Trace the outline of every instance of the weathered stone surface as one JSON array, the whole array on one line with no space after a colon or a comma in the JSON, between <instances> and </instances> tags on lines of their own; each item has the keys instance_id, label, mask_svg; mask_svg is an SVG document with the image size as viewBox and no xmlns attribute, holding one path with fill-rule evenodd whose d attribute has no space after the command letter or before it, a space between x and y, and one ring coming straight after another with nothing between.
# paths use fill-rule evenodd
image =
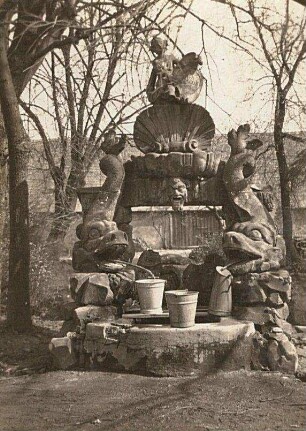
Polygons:
<instances>
[{"instance_id":1,"label":"weathered stone surface","mask_svg":"<svg viewBox=\"0 0 306 431\"><path fill-rule=\"evenodd\" d=\"M168 177L171 181L171 177L173 178L196 179L197 177L206 178L213 177L216 175L220 162L220 156L211 152L198 150L195 152L171 152L166 154L150 153L141 156L135 157L132 156L132 161L126 164L127 171L135 178L163 178ZM194 105L194 106L188 109L196 110L200 108L202 110L204 109ZM188 145L188 140L184 144ZM167 111L170 108L166 107ZM184 145L183 141L180 143Z\"/></svg>"},{"instance_id":2,"label":"weathered stone surface","mask_svg":"<svg viewBox=\"0 0 306 431\"><path fill-rule=\"evenodd\" d=\"M190 103L194 102L199 95L203 84L203 77L198 68L202 63L201 58L193 52L183 55L181 60L173 54L168 52L166 41L158 36L154 36L151 42L150 49L155 58L152 63L152 69L147 87L147 96L150 103L155 104L161 109L166 102L173 104L175 101L177 104L181 103L185 106L186 102ZM160 138L155 140L161 142L168 141L167 136ZM153 121L155 128L159 131L161 127L159 123ZM134 138L137 146L143 150L136 138L137 134ZM152 127L150 121L145 129ZM164 119L165 115L162 112L161 119ZM178 118L184 123L184 118ZM170 131L173 128L169 127ZM147 143L148 139L144 141Z\"/></svg>"},{"instance_id":3,"label":"weathered stone surface","mask_svg":"<svg viewBox=\"0 0 306 431\"><path fill-rule=\"evenodd\" d=\"M218 369L231 370L250 367L252 338L255 332L254 325L250 322L238 322L233 319L225 319L218 323L198 324L190 328L172 328L167 325L139 325L126 330L113 343L107 344L105 324L91 323L87 325L84 346L86 352L90 353L94 359L102 361L106 356L119 369L124 369L130 371L141 372L163 376L175 376L196 374L202 372L208 372Z\"/></svg>"},{"instance_id":4,"label":"weathered stone surface","mask_svg":"<svg viewBox=\"0 0 306 431\"><path fill-rule=\"evenodd\" d=\"M239 126L237 130L231 130L228 134L228 143L231 148L230 156L224 167L222 178L227 192L229 202L223 206L223 210L228 228L224 235L223 246L224 252L232 262L230 270L233 275L255 272L259 273L271 270L279 269L283 256L281 248L275 246L277 234L276 226L266 206L258 197L258 189L254 190L254 176L256 168L256 149L263 145L259 139L248 140L251 127L247 124Z\"/></svg>"},{"instance_id":5,"label":"weathered stone surface","mask_svg":"<svg viewBox=\"0 0 306 431\"><path fill-rule=\"evenodd\" d=\"M274 320L276 325L283 330L283 331L286 335L291 337L296 332L294 326L290 323L283 319L281 319L274 314Z\"/></svg>"},{"instance_id":6,"label":"weathered stone surface","mask_svg":"<svg viewBox=\"0 0 306 431\"><path fill-rule=\"evenodd\" d=\"M268 366L267 349L268 343L267 339L263 337L263 335L259 332L257 330L253 338L252 349L251 359L251 363L252 369L257 370L268 370Z\"/></svg>"},{"instance_id":7,"label":"weathered stone surface","mask_svg":"<svg viewBox=\"0 0 306 431\"><path fill-rule=\"evenodd\" d=\"M72 297L78 305L85 305L89 304L94 305L107 305L112 303L113 297L113 293L110 287L109 278L107 274L103 273L75 273L70 279L70 289Z\"/></svg>"},{"instance_id":8,"label":"weathered stone surface","mask_svg":"<svg viewBox=\"0 0 306 431\"><path fill-rule=\"evenodd\" d=\"M298 368L296 374L297 377L304 381L306 381L306 327L304 326L299 326L295 327L298 332L295 332L292 337L292 341L294 344L296 348L298 356Z\"/></svg>"},{"instance_id":9,"label":"weathered stone surface","mask_svg":"<svg viewBox=\"0 0 306 431\"><path fill-rule=\"evenodd\" d=\"M280 319L286 320L289 315L289 309L287 304L283 304L282 306L275 308L268 307L263 305L239 307L239 306L234 307L233 314L234 317L240 320L245 320L255 322L253 323L262 325L266 323L271 322L275 323L275 316Z\"/></svg>"},{"instance_id":10,"label":"weathered stone surface","mask_svg":"<svg viewBox=\"0 0 306 431\"><path fill-rule=\"evenodd\" d=\"M306 347L306 334L303 332L299 332L296 330L293 335L292 340L293 341L295 345L305 345ZM295 326L294 328L296 328Z\"/></svg>"},{"instance_id":11,"label":"weathered stone surface","mask_svg":"<svg viewBox=\"0 0 306 431\"><path fill-rule=\"evenodd\" d=\"M288 338L285 334L281 332L271 333L269 337L267 349L267 355L269 367L270 371L278 371L286 373L293 374L297 371L298 365L298 357L296 349L294 345Z\"/></svg>"},{"instance_id":12,"label":"weathered stone surface","mask_svg":"<svg viewBox=\"0 0 306 431\"><path fill-rule=\"evenodd\" d=\"M261 273L251 273L235 276L233 282L233 302L238 305L242 304L265 303L269 306L279 305L290 300L291 296L291 278L288 271L281 269L277 271L269 271Z\"/></svg>"},{"instance_id":13,"label":"weathered stone surface","mask_svg":"<svg viewBox=\"0 0 306 431\"><path fill-rule=\"evenodd\" d=\"M299 325L306 325L306 274L295 274L292 278L292 300L290 304L291 318L293 323Z\"/></svg>"},{"instance_id":14,"label":"weathered stone surface","mask_svg":"<svg viewBox=\"0 0 306 431\"><path fill-rule=\"evenodd\" d=\"M278 292L282 292L287 293L290 297L291 291L291 284L292 280L288 271L283 269L279 269L278 271L269 271L259 274L258 274L257 278L260 285L264 287Z\"/></svg>"},{"instance_id":15,"label":"weathered stone surface","mask_svg":"<svg viewBox=\"0 0 306 431\"><path fill-rule=\"evenodd\" d=\"M298 333L302 333L306 334L306 326L302 325L295 325L295 328Z\"/></svg>"},{"instance_id":16,"label":"weathered stone surface","mask_svg":"<svg viewBox=\"0 0 306 431\"><path fill-rule=\"evenodd\" d=\"M53 338L49 345L49 349L53 357L55 366L60 369L65 370L73 367L77 365L77 359L74 348L74 342L73 338L67 336L60 338Z\"/></svg>"},{"instance_id":17,"label":"weathered stone surface","mask_svg":"<svg viewBox=\"0 0 306 431\"><path fill-rule=\"evenodd\" d=\"M166 280L167 291L168 290L182 289L182 281L183 273L186 268L190 262L189 258L182 256L178 254L168 253L162 255L150 249L144 251L140 256L138 260L137 264L144 268L149 269L156 277L161 278ZM145 271L137 270L137 278L139 279L147 277L148 273Z\"/></svg>"},{"instance_id":18,"label":"weathered stone surface","mask_svg":"<svg viewBox=\"0 0 306 431\"><path fill-rule=\"evenodd\" d=\"M268 298L269 302L273 305L272 306L276 305L277 306L283 304L283 301L279 293L275 292L274 292L270 294Z\"/></svg>"},{"instance_id":19,"label":"weathered stone surface","mask_svg":"<svg viewBox=\"0 0 306 431\"><path fill-rule=\"evenodd\" d=\"M234 282L233 289L233 302L236 304L244 304L261 303L265 303L267 296L264 289L258 285L258 283L252 277L245 285L242 281ZM251 282L254 280L254 283ZM247 274L251 276L251 274Z\"/></svg>"},{"instance_id":20,"label":"weathered stone surface","mask_svg":"<svg viewBox=\"0 0 306 431\"><path fill-rule=\"evenodd\" d=\"M153 178L147 178L135 177L133 174L127 175L120 200L120 205L128 207L141 206L169 205L169 198L166 192L169 187L170 178L165 177L161 178L151 177ZM188 191L188 205L202 205L206 204L211 205L222 205L222 198L224 190L218 181L216 177L208 180L205 179L199 183L198 179L187 179L189 184Z\"/></svg>"},{"instance_id":21,"label":"weathered stone surface","mask_svg":"<svg viewBox=\"0 0 306 431\"><path fill-rule=\"evenodd\" d=\"M235 306L233 310L233 316L238 319L241 320L245 320L255 322L253 323L262 325L272 320L271 319L269 315L266 311L267 307L265 306L259 305L261 306L246 307L240 306L242 307Z\"/></svg>"},{"instance_id":22,"label":"weathered stone surface","mask_svg":"<svg viewBox=\"0 0 306 431\"><path fill-rule=\"evenodd\" d=\"M106 261L116 259L120 259L128 247L129 244L127 234L117 228L117 224L113 220L125 173L122 158L118 155L123 149L126 141L125 137L118 141L114 130L110 130L105 136L103 148L106 153L102 158L99 165L102 173L106 176L106 179L101 187L77 189L77 193L82 206L83 214L83 222L76 228L76 233L79 240L74 245L72 255L72 266L75 271L84 272L100 272L100 263Z\"/></svg>"},{"instance_id":23,"label":"weathered stone surface","mask_svg":"<svg viewBox=\"0 0 306 431\"><path fill-rule=\"evenodd\" d=\"M110 306L98 306L86 305L88 306L79 307L74 310L73 317L74 322L78 325L84 326L86 323L94 321L105 322L110 322L115 320L116 318L117 311L116 307Z\"/></svg>"}]
</instances>

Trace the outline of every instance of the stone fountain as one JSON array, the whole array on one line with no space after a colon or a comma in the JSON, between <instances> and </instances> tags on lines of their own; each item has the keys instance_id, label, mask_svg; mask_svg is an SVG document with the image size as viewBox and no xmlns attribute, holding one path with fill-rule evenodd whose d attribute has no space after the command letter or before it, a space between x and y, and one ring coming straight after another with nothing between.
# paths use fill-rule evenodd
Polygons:
<instances>
[{"instance_id":1,"label":"stone fountain","mask_svg":"<svg viewBox=\"0 0 306 431\"><path fill-rule=\"evenodd\" d=\"M143 154L123 164L120 154L125 145L125 137L117 138L114 129L106 135L102 148L105 154L100 163L100 168L107 178L102 187L80 189L78 193L83 212L83 223L77 227L78 242L74 245L72 263L76 273L70 280L71 294L75 302L68 305L62 338L51 340L50 348L59 366L63 368L94 365L106 369L124 370L159 375L183 375L222 369L249 368L252 361L258 367L295 372L297 364L295 351L286 334L290 334L291 326L287 323L291 286L290 273L283 269L284 247L271 215L272 204L271 195L252 184L256 168L256 150L263 144L257 139L249 139L250 128L247 124L229 132L228 141L231 151L226 163L212 151L211 142L215 132L215 123L206 109L194 103L203 86L203 77L199 69L202 60L194 53L188 53L180 59L167 53L165 41L157 37L152 40L151 51L155 56L146 94L152 106L139 113L134 126L134 143ZM193 205L221 206L226 226L222 245L226 256L225 269L230 272L233 297L232 315L212 309L198 314L195 326L188 328L171 328L166 314L144 319L139 315L122 315L124 304L135 299L135 271L130 265L134 256L132 233L132 208L139 206L171 206L176 211L183 211L186 203ZM171 255L165 262L184 271L187 265L185 260L171 261ZM139 265L150 268L150 258L140 257ZM206 269L204 264L196 276L206 278ZM215 283L213 289L221 288ZM170 287L179 289L179 285Z\"/></svg>"}]
</instances>

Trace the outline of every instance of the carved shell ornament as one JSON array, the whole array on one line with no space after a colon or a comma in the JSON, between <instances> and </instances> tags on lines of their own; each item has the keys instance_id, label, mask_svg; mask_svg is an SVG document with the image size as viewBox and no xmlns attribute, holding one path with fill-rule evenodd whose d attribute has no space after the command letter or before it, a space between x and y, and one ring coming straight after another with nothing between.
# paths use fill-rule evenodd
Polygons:
<instances>
[{"instance_id":1,"label":"carved shell ornament","mask_svg":"<svg viewBox=\"0 0 306 431\"><path fill-rule=\"evenodd\" d=\"M134 127L134 140L137 147L144 153L154 152L163 153L175 151L188 152L192 152L196 150L204 150L208 148L215 133L215 125L208 111L204 108L198 105L192 104L176 104L171 104L155 105L143 111L137 118Z\"/></svg>"}]
</instances>

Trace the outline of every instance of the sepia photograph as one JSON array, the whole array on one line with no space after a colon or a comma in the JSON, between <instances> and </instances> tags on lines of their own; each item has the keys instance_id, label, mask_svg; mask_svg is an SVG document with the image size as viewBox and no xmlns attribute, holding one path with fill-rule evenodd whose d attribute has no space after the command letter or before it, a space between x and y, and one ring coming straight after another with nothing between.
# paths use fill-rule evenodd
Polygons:
<instances>
[{"instance_id":1,"label":"sepia photograph","mask_svg":"<svg viewBox=\"0 0 306 431\"><path fill-rule=\"evenodd\" d=\"M0 431L306 431L306 0L0 0Z\"/></svg>"}]
</instances>

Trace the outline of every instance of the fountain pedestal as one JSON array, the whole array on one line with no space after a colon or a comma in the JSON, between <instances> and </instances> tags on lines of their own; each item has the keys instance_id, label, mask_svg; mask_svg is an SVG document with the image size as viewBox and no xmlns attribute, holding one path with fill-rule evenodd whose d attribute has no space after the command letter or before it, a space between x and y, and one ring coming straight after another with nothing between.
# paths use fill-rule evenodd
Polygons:
<instances>
[{"instance_id":1,"label":"fountain pedestal","mask_svg":"<svg viewBox=\"0 0 306 431\"><path fill-rule=\"evenodd\" d=\"M91 357L94 363L101 369L108 370L111 363L111 370L136 372L159 376L183 376L214 372L218 370L234 370L250 368L252 347L252 339L255 333L254 323L250 322L244 322L228 318L216 323L201 323L189 328L173 328L168 325L136 325L117 333L117 339L109 339L106 334L110 324L102 323L89 323L86 328L86 333L84 343L84 349Z\"/></svg>"}]
</instances>

